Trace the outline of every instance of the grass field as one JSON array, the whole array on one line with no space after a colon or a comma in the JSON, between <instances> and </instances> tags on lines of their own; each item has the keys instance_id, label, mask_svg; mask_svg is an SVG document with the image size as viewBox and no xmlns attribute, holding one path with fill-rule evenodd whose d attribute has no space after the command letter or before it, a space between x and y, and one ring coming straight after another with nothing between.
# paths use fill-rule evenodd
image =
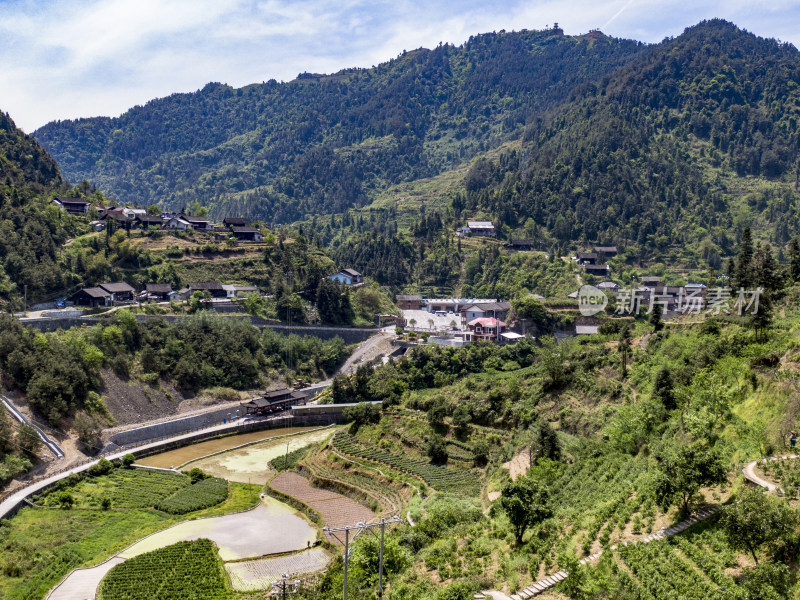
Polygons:
<instances>
[{"instance_id":1,"label":"grass field","mask_svg":"<svg viewBox=\"0 0 800 600\"><path fill-rule=\"evenodd\" d=\"M250 508L258 501L259 486L232 484L228 499L214 507L179 517L173 517L155 510L136 508L117 510L69 510L24 508L12 519L2 521L0 528L0 597L4 600L40 600L65 575L74 568L98 564L145 536L191 517L217 516Z\"/></svg>"}]
</instances>

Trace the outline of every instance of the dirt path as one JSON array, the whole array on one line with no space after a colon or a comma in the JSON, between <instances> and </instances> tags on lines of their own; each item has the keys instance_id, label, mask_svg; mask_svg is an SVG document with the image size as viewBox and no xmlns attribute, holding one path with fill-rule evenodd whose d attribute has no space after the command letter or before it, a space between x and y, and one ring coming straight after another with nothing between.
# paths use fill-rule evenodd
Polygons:
<instances>
[{"instance_id":1,"label":"dirt path","mask_svg":"<svg viewBox=\"0 0 800 600\"><path fill-rule=\"evenodd\" d=\"M746 464L743 469L743 474L748 481L765 488L770 492L775 491L778 489L777 485L760 477L755 471L756 467L759 463L772 462L779 460L790 460L798 458L797 454L787 456L777 457L752 461Z\"/></svg>"}]
</instances>

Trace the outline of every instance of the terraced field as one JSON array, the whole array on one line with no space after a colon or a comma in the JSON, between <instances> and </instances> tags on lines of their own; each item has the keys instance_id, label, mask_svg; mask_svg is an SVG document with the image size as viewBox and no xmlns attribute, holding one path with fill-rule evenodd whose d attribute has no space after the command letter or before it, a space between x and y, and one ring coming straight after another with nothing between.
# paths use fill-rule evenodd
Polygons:
<instances>
[{"instance_id":1,"label":"terraced field","mask_svg":"<svg viewBox=\"0 0 800 600\"><path fill-rule=\"evenodd\" d=\"M281 580L284 573L294 573L300 575L320 571L326 567L331 558L330 554L321 548L313 548L293 555L273 558L264 558L256 560L226 563L225 568L230 579L232 588L237 591L251 591L268 589L272 582Z\"/></svg>"},{"instance_id":2,"label":"terraced field","mask_svg":"<svg viewBox=\"0 0 800 600\"><path fill-rule=\"evenodd\" d=\"M368 460L377 463L382 463L415 476L424 481L436 490L472 496L476 495L480 488L480 478L471 470L460 468L450 468L445 466L432 464L428 461L397 454L362 444L358 439L347 433L337 433L333 439L333 446L337 451L347 455Z\"/></svg>"},{"instance_id":3,"label":"terraced field","mask_svg":"<svg viewBox=\"0 0 800 600\"><path fill-rule=\"evenodd\" d=\"M372 520L376 515L367 508L351 499L335 492L312 487L307 479L295 473L289 472L282 472L271 481L270 486L282 493L293 497L319 512L325 521L325 525L329 527L339 527ZM331 538L332 543L337 543L336 538Z\"/></svg>"}]
</instances>

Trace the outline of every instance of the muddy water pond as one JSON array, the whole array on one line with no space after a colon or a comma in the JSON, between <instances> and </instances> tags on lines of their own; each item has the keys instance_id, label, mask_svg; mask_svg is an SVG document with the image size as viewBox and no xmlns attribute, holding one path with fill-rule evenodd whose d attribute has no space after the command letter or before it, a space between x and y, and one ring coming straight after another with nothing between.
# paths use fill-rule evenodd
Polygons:
<instances>
[{"instance_id":1,"label":"muddy water pond","mask_svg":"<svg viewBox=\"0 0 800 600\"><path fill-rule=\"evenodd\" d=\"M185 466L186 469L196 467L208 474L235 482L259 484L265 483L271 471L268 461L286 454L288 445L288 452L323 441L334 432L335 428L327 428L286 438L269 440L220 454L193 461Z\"/></svg>"},{"instance_id":2,"label":"muddy water pond","mask_svg":"<svg viewBox=\"0 0 800 600\"><path fill-rule=\"evenodd\" d=\"M311 431L318 428L312 427L289 427L284 428L253 432L213 439L139 459L135 462L142 465L164 468L177 467L186 463L216 452L224 451L247 443L270 440L280 436Z\"/></svg>"}]
</instances>

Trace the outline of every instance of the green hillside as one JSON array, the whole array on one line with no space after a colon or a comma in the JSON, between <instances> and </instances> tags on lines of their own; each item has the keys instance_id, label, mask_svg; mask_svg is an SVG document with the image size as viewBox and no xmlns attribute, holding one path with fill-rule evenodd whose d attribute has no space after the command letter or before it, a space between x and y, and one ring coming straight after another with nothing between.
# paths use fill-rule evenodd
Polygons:
<instances>
[{"instance_id":1,"label":"green hillside","mask_svg":"<svg viewBox=\"0 0 800 600\"><path fill-rule=\"evenodd\" d=\"M386 185L433 175L521 133L530 116L564 102L577 85L601 78L645 51L645 46L632 41L564 36L561 30L479 34L460 47L449 45L403 53L395 59L371 69L349 69L330 75L302 74L288 84L271 81L236 89L215 82L192 94L178 94L133 108L117 119L101 118L49 123L34 133L72 181L87 178L120 202L156 203L175 209L198 200L210 207L213 215L240 214L273 222L290 222L312 214L337 212L366 203Z\"/></svg>"}]
</instances>

